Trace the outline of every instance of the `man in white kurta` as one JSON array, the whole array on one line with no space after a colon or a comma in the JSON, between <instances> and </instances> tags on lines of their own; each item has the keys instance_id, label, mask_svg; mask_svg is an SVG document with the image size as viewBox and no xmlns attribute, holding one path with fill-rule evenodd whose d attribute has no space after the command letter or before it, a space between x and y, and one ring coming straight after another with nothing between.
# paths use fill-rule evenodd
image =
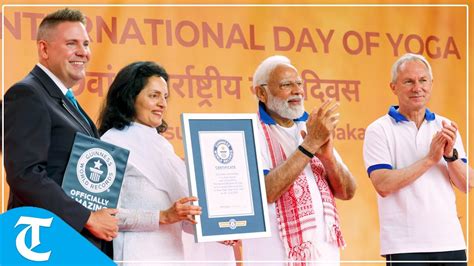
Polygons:
<instances>
[{"instance_id":1,"label":"man in white kurta","mask_svg":"<svg viewBox=\"0 0 474 266\"><path fill-rule=\"evenodd\" d=\"M261 153L263 161L271 231L272 237L266 238L243 240L243 254L245 262L258 261L277 262L314 261L339 265L339 248L345 245L340 228L337 211L335 207L334 196L341 199L349 199L354 196L356 182L333 147L331 133L337 123L337 104L327 102L310 114L304 113L302 81L297 71L290 63L288 58L280 56L272 56L263 61L256 71L253 82L259 104Z\"/></svg>"}]
</instances>

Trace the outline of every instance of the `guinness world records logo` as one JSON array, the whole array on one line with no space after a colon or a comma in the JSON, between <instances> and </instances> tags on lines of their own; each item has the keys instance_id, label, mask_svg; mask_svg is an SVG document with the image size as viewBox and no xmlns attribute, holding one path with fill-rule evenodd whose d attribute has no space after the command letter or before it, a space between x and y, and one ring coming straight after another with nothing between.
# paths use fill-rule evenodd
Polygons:
<instances>
[{"instance_id":1,"label":"guinness world records logo","mask_svg":"<svg viewBox=\"0 0 474 266\"><path fill-rule=\"evenodd\" d=\"M116 177L116 165L114 160L110 153L103 149L99 148L93 148L86 150L80 157L76 169L77 178L81 185L88 191L94 193L100 193L105 191L111 187Z\"/></svg>"},{"instance_id":2,"label":"guinness world records logo","mask_svg":"<svg viewBox=\"0 0 474 266\"><path fill-rule=\"evenodd\" d=\"M237 221L234 219L230 219L229 222L229 228L233 230L237 228Z\"/></svg>"},{"instance_id":3,"label":"guinness world records logo","mask_svg":"<svg viewBox=\"0 0 474 266\"><path fill-rule=\"evenodd\" d=\"M231 145L227 140L221 139L214 144L213 152L215 157L220 163L225 164L229 163L232 159L233 157L233 149Z\"/></svg>"}]
</instances>

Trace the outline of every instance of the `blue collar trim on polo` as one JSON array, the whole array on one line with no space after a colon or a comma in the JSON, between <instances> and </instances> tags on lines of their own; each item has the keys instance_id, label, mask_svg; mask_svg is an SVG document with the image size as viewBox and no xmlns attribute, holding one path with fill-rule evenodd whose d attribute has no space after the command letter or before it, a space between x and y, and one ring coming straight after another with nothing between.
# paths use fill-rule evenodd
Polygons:
<instances>
[{"instance_id":1,"label":"blue collar trim on polo","mask_svg":"<svg viewBox=\"0 0 474 266\"><path fill-rule=\"evenodd\" d=\"M266 124L271 125L275 125L276 123L274 119L267 113L265 109L265 105L261 102L259 100L259 114L261 121L262 121ZM307 120L309 116L307 112L303 112L305 113L299 118L292 120L296 122L301 121L305 121Z\"/></svg>"},{"instance_id":2,"label":"blue collar trim on polo","mask_svg":"<svg viewBox=\"0 0 474 266\"><path fill-rule=\"evenodd\" d=\"M425 118L427 121L431 121L435 120L435 114L431 112L427 107L425 113Z\"/></svg>"},{"instance_id":3,"label":"blue collar trim on polo","mask_svg":"<svg viewBox=\"0 0 474 266\"><path fill-rule=\"evenodd\" d=\"M409 121L406 117L399 113L398 110L399 106L391 106L388 113L396 122ZM435 114L432 112L427 108L426 109L425 114L425 118L427 121L431 121L435 120Z\"/></svg>"}]
</instances>

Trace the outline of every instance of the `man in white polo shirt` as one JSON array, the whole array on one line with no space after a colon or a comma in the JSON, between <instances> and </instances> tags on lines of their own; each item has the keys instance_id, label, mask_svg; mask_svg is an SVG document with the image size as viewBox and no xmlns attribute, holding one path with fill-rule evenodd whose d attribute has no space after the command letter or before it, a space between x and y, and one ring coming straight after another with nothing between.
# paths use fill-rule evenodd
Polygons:
<instances>
[{"instance_id":1,"label":"man in white polo shirt","mask_svg":"<svg viewBox=\"0 0 474 266\"><path fill-rule=\"evenodd\" d=\"M456 210L455 196L453 186L464 192L468 191L467 181L467 168L472 174L472 168L466 167L467 159L456 123L430 111L426 106L430 98L432 89L432 73L430 65L423 56L412 54L405 54L395 62L392 68L391 90L398 97L399 105L390 107L388 113L371 124L366 131L364 143L364 159L368 174L378 194L378 203L380 223L381 255L386 256L388 266L390 261L466 261L465 244L461 227Z\"/></svg>"}]
</instances>

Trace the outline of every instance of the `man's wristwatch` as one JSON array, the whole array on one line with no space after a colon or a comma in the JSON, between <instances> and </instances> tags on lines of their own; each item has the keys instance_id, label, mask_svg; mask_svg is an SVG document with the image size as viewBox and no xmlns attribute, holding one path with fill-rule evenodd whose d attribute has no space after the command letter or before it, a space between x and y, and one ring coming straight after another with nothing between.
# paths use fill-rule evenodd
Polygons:
<instances>
[{"instance_id":1,"label":"man's wristwatch","mask_svg":"<svg viewBox=\"0 0 474 266\"><path fill-rule=\"evenodd\" d=\"M447 162L452 162L457 160L458 158L458 153L456 149L454 147L453 151L453 155L451 157L447 157L443 155L444 160Z\"/></svg>"}]
</instances>

